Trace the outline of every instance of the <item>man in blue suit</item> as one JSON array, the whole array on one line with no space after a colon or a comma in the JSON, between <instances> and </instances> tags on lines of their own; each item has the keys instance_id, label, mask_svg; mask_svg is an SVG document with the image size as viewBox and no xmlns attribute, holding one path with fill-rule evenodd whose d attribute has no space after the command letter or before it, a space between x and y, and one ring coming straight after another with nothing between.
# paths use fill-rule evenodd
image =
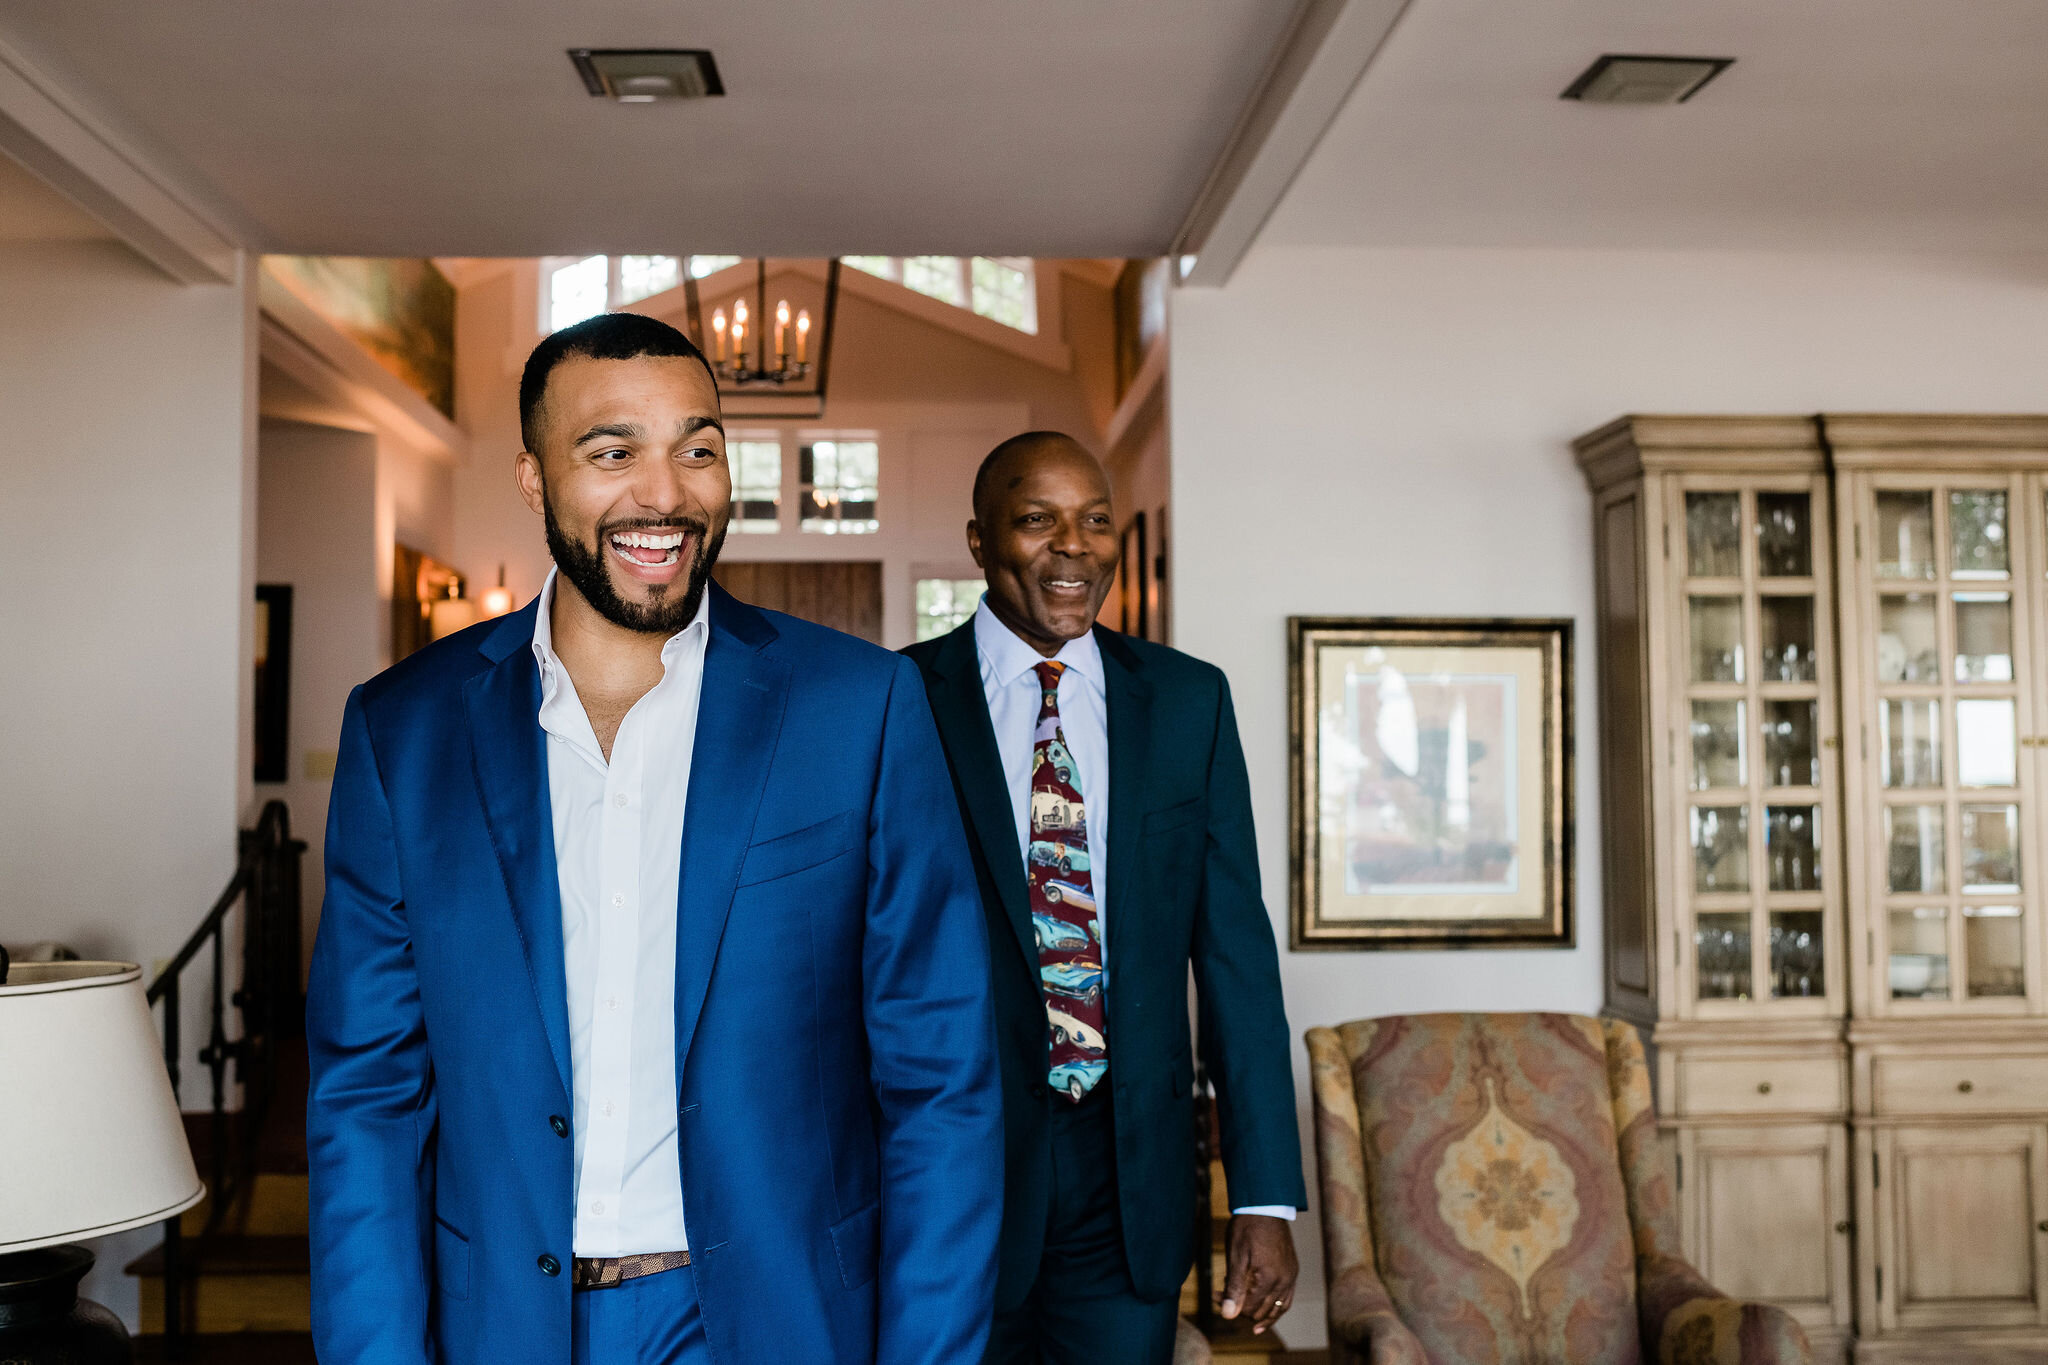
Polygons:
<instances>
[{"instance_id":1,"label":"man in blue suit","mask_svg":"<svg viewBox=\"0 0 2048 1365\"><path fill-rule=\"evenodd\" d=\"M737 602L708 579L728 522L730 487L716 385L700 352L665 323L625 314L601 316L543 340L521 380L520 491L543 520L556 571L532 606L434 644L355 691L346 710L327 841L327 891L308 993L314 1336L323 1365L943 1363L978 1361L989 1329L1001 1195L1002 1133L984 924L943 757L915 666L852 638Z\"/></svg>"}]
</instances>

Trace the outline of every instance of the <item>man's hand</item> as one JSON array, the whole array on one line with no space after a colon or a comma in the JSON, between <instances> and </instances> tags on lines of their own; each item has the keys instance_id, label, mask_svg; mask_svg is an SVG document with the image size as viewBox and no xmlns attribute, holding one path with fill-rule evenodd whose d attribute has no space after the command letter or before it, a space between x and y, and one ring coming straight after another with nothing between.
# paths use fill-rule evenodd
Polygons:
<instances>
[{"instance_id":1,"label":"man's hand","mask_svg":"<svg viewBox=\"0 0 2048 1365\"><path fill-rule=\"evenodd\" d=\"M1292 1226L1287 1220L1266 1215L1233 1215L1229 1227L1226 1283L1219 1293L1221 1317L1231 1319L1248 1314L1255 1334L1263 1333L1287 1310L1298 1275L1298 1264L1292 1240Z\"/></svg>"}]
</instances>

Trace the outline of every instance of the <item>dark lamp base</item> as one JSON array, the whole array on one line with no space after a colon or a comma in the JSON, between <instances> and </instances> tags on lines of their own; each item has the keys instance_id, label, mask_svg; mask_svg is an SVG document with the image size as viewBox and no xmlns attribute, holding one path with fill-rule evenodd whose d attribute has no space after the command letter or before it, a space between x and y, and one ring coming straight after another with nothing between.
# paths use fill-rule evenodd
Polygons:
<instances>
[{"instance_id":1,"label":"dark lamp base","mask_svg":"<svg viewBox=\"0 0 2048 1365\"><path fill-rule=\"evenodd\" d=\"M128 1334L119 1319L104 1307L78 1297L77 1286L95 1262L94 1253L79 1245L64 1245L0 1256L0 1361L8 1365L130 1365L132 1354Z\"/></svg>"}]
</instances>

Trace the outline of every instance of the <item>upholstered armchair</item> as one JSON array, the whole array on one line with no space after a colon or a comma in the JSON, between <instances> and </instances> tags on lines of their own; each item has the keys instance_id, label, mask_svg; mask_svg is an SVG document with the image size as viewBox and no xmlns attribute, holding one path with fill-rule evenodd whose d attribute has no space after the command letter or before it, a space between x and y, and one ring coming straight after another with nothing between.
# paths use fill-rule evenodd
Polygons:
<instances>
[{"instance_id":1,"label":"upholstered armchair","mask_svg":"<svg viewBox=\"0 0 2048 1365\"><path fill-rule=\"evenodd\" d=\"M1811 1351L1800 1327L1779 1308L1729 1299L1704 1282L1680 1255L1673 1178L1657 1136L1642 1045L1631 1027L1614 1022L1557 1014L1438 1014L1365 1020L1309 1032L1333 1365L1811 1365Z\"/></svg>"}]
</instances>

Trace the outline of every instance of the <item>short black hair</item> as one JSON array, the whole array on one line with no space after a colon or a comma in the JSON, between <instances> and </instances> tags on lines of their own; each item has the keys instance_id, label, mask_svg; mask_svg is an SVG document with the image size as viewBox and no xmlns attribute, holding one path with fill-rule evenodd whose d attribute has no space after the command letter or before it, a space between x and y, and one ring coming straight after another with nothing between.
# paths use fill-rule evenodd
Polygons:
<instances>
[{"instance_id":1,"label":"short black hair","mask_svg":"<svg viewBox=\"0 0 2048 1365\"><path fill-rule=\"evenodd\" d=\"M667 323L642 314L617 312L601 314L551 333L536 346L525 363L519 390L519 409L522 440L526 450L539 457L539 413L550 373L564 360L577 357L605 360L626 360L644 356L693 358L704 366L716 389L716 376L708 360L687 335Z\"/></svg>"},{"instance_id":2,"label":"short black hair","mask_svg":"<svg viewBox=\"0 0 2048 1365\"><path fill-rule=\"evenodd\" d=\"M983 460L977 470L971 496L971 505L976 519L980 517L990 478L995 468L1008 457L1046 444L1063 443L1075 446L1085 451L1086 447L1066 433L1049 430L1037 430L1018 434L999 443Z\"/></svg>"}]
</instances>

